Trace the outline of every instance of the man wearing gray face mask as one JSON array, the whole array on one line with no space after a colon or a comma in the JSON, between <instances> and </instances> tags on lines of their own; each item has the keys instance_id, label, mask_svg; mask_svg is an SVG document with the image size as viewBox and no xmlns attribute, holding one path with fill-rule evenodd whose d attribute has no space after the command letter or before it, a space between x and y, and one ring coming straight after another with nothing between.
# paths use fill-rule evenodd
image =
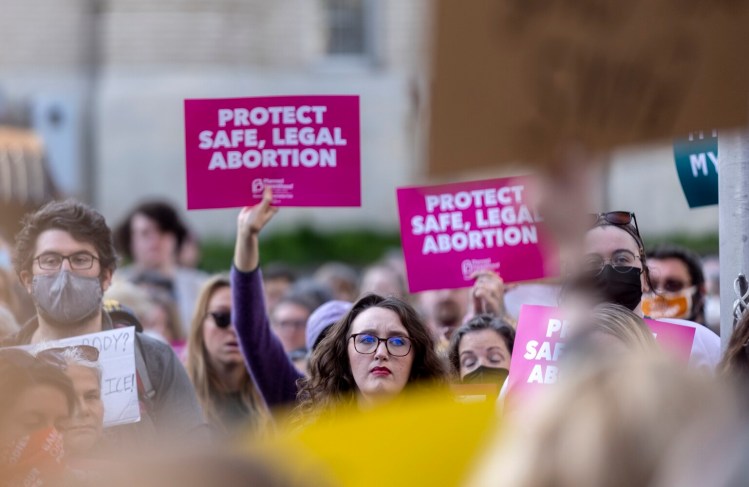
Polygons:
<instances>
[{"instance_id":1,"label":"man wearing gray face mask","mask_svg":"<svg viewBox=\"0 0 749 487\"><path fill-rule=\"evenodd\" d=\"M112 321L102 307L102 296L111 283L116 264L116 257L112 241L112 234L102 215L85 205L70 200L63 202L52 202L24 218L22 231L17 235L13 265L20 279L33 298L37 315L22 327L19 333L1 342L0 347L33 344L113 329ZM194 391L184 369L169 346L142 334L136 333L136 367L142 419L140 423L112 428L112 437L123 444L152 445L158 440L180 440L193 437L203 437L203 423L202 414Z\"/></svg>"}]
</instances>

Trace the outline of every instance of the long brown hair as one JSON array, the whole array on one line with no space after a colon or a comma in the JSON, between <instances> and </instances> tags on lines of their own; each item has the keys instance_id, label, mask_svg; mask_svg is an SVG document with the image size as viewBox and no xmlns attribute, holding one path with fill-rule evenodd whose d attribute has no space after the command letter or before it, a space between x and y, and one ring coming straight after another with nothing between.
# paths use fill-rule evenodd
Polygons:
<instances>
[{"instance_id":1,"label":"long brown hair","mask_svg":"<svg viewBox=\"0 0 749 487\"><path fill-rule=\"evenodd\" d=\"M348 355L348 343L351 326L355 318L366 309L373 307L383 308L395 312L406 329L411 340L414 357L409 376L407 387L439 383L444 383L446 376L444 365L435 351L435 342L426 325L414 309L409 304L395 297L384 297L374 294L370 294L363 297L356 302L348 314L331 327L328 333L314 350L310 359L309 370L309 379L301 379L298 400L297 414L301 416L318 413L334 407L339 404L351 404L354 400L357 387L352 373Z\"/></svg>"},{"instance_id":2,"label":"long brown hair","mask_svg":"<svg viewBox=\"0 0 749 487\"><path fill-rule=\"evenodd\" d=\"M219 274L211 277L202 287L197 300L192 319L188 339L186 368L204 412L207 420L213 425L222 429L226 427L218 409L219 399L227 395L226 388L221 381L209 357L204 340L203 329L210 299L220 288L230 288L230 281L227 275ZM263 399L246 368L242 366L243 373L240 385L240 395L242 403L255 418L258 425L264 425L271 418Z\"/></svg>"},{"instance_id":3,"label":"long brown hair","mask_svg":"<svg viewBox=\"0 0 749 487\"><path fill-rule=\"evenodd\" d=\"M719 373L734 379L749 380L749 311L745 311L735 327L727 345L726 350L718 366Z\"/></svg>"}]
</instances>

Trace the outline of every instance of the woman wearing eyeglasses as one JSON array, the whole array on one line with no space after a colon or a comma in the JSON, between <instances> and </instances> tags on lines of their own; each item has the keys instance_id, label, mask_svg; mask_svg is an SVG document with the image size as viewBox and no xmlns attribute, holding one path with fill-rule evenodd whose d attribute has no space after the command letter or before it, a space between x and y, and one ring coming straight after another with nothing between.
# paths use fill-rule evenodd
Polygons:
<instances>
[{"instance_id":1,"label":"woman wearing eyeglasses","mask_svg":"<svg viewBox=\"0 0 749 487\"><path fill-rule=\"evenodd\" d=\"M582 265L575 276L567 282L567 294L586 294L595 302L607 302L622 305L642 317L642 299L643 291L651 288L644 246L634 213L621 211L595 214L590 228L584 236ZM714 370L720 358L720 341L716 334L705 327L686 320L668 319L667 321L695 328L695 336L690 363L694 367Z\"/></svg>"},{"instance_id":2,"label":"woman wearing eyeglasses","mask_svg":"<svg viewBox=\"0 0 749 487\"><path fill-rule=\"evenodd\" d=\"M259 427L265 423L267 415L265 404L245 366L231 318L232 298L229 277L217 274L208 280L199 293L191 324L188 341L187 369L208 422L222 435L234 430L239 426L248 426Z\"/></svg>"},{"instance_id":3,"label":"woman wearing eyeglasses","mask_svg":"<svg viewBox=\"0 0 749 487\"><path fill-rule=\"evenodd\" d=\"M271 204L272 194L267 187L261 202L255 206L242 209L239 216L232 280L238 333L247 362L269 404L278 404L296 397L301 413L314 414L341 402L363 406L390 399L414 384L444 381L445 375L443 366L435 351L435 343L425 324L410 305L398 299L369 295L359 300L345 316L328 328L325 335L312 352L309 368L309 377L305 379L289 362L280 341L272 334L262 301L262 283L259 271L259 233L277 211Z\"/></svg>"}]
</instances>

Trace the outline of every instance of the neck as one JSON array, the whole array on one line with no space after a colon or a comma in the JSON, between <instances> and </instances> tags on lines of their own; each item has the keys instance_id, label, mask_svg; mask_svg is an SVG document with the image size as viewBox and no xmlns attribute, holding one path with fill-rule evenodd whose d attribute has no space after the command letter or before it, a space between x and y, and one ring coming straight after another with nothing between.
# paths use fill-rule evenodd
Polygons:
<instances>
[{"instance_id":1,"label":"neck","mask_svg":"<svg viewBox=\"0 0 749 487\"><path fill-rule=\"evenodd\" d=\"M240 363L232 363L228 364L224 363L214 363L213 365L221 382L225 387L227 392L237 392L240 388L242 379L245 373L244 364Z\"/></svg>"},{"instance_id":2,"label":"neck","mask_svg":"<svg viewBox=\"0 0 749 487\"><path fill-rule=\"evenodd\" d=\"M102 317L100 312L95 314L90 318L82 322L73 324L64 324L56 323L44 318L41 313L37 313L39 326L32 336L31 343L33 344L46 341L63 339L102 331Z\"/></svg>"}]
</instances>

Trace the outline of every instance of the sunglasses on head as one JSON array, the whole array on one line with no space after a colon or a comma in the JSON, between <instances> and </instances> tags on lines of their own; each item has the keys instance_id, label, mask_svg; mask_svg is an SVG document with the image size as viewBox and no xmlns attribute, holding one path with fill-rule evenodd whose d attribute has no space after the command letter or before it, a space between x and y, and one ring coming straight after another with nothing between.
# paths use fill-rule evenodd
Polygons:
<instances>
[{"instance_id":1,"label":"sunglasses on head","mask_svg":"<svg viewBox=\"0 0 749 487\"><path fill-rule=\"evenodd\" d=\"M211 312L209 313L213 319L217 327L223 329L228 328L231 324L231 311L217 311L215 312Z\"/></svg>"},{"instance_id":2,"label":"sunglasses on head","mask_svg":"<svg viewBox=\"0 0 749 487\"><path fill-rule=\"evenodd\" d=\"M60 366L66 363L64 356L66 352L70 351L76 354L82 359L91 362L98 362L100 352L97 348L89 345L73 345L75 346L58 347L46 349L36 353L37 358L51 364Z\"/></svg>"},{"instance_id":3,"label":"sunglasses on head","mask_svg":"<svg viewBox=\"0 0 749 487\"><path fill-rule=\"evenodd\" d=\"M641 238L636 218L634 212L620 211L614 211L610 212L606 212L594 214L591 214L591 227L596 226L601 220L615 226L627 226L632 225L636 232L637 236Z\"/></svg>"}]
</instances>

